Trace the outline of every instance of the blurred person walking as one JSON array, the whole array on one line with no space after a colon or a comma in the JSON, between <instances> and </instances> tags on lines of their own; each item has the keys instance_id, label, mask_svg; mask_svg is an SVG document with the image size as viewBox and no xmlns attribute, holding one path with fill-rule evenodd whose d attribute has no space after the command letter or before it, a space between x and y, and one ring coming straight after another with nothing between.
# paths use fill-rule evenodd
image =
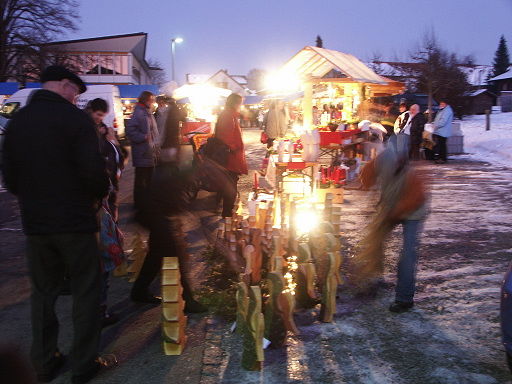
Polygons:
<instances>
[{"instance_id":1,"label":"blurred person walking","mask_svg":"<svg viewBox=\"0 0 512 384\"><path fill-rule=\"evenodd\" d=\"M240 174L247 174L248 170L245 156L245 152L241 129L238 120L239 113L243 99L240 95L233 93L227 98L223 112L219 116L215 131L215 137L225 144L229 149L227 156L227 160L225 167L229 174L230 178L229 182L231 185L227 186L220 192L223 202L222 217L232 217L237 194L237 185Z\"/></svg>"},{"instance_id":2,"label":"blurred person walking","mask_svg":"<svg viewBox=\"0 0 512 384\"><path fill-rule=\"evenodd\" d=\"M161 132L160 141L160 154L163 158L165 156L167 161L175 161L179 164L179 157L178 159L181 138L180 137L180 123L186 121L186 115L184 111L180 110L174 98L168 98L168 106L166 112L167 113L164 126Z\"/></svg>"},{"instance_id":3,"label":"blurred person walking","mask_svg":"<svg viewBox=\"0 0 512 384\"><path fill-rule=\"evenodd\" d=\"M440 109L437 113L433 123L434 129L433 136L435 144L434 149L434 154L436 163L441 164L446 163L447 159L447 140L451 135L453 118L454 116L453 111L450 105L448 105L446 99L440 99L439 105Z\"/></svg>"},{"instance_id":4,"label":"blurred person walking","mask_svg":"<svg viewBox=\"0 0 512 384\"><path fill-rule=\"evenodd\" d=\"M159 161L152 178L150 189L150 200L147 211L144 211L142 223L149 227L149 250L139 274L131 290L131 300L141 303L160 304L161 298L150 293L149 286L161 270L162 261L164 257L177 257L179 261L180 273L183 290L182 296L185 302L185 311L191 313L205 312L207 309L194 299L192 290L188 275L188 266L186 248L179 214L187 210L193 194L189 193L189 188L192 181L192 173L180 172L179 163L180 156L179 129L179 122L183 117L176 104L170 101L165 130L165 136Z\"/></svg>"},{"instance_id":5,"label":"blurred person walking","mask_svg":"<svg viewBox=\"0 0 512 384\"><path fill-rule=\"evenodd\" d=\"M150 91L143 91L139 97L131 119L128 122L126 129L126 134L131 143L132 153L132 160L135 171L134 189L133 196L135 209L141 211L146 208L148 202L149 188L154 168L157 161L158 153L159 138L156 120L151 112L152 107L155 102L155 97Z\"/></svg>"},{"instance_id":6,"label":"blurred person walking","mask_svg":"<svg viewBox=\"0 0 512 384\"><path fill-rule=\"evenodd\" d=\"M109 182L104 160L100 154L98 138L93 122L86 114L74 105L77 96L86 91L86 86L77 75L60 66L50 66L43 71L41 78L43 89L35 92L27 106L20 110L7 127L4 145L3 176L7 189L17 196L20 205L24 231L27 236L27 251L28 267L32 290L31 298L32 342L31 357L40 382L48 382L57 376L65 359L57 347L59 326L55 310L55 303L59 294L65 271L69 272L73 305L73 322L74 334L72 352L72 383L85 383L97 374L101 366L97 359L101 331L100 318L100 256L97 237L98 227L97 213L102 200L108 193Z\"/></svg>"},{"instance_id":7,"label":"blurred person walking","mask_svg":"<svg viewBox=\"0 0 512 384\"><path fill-rule=\"evenodd\" d=\"M267 143L267 148L272 148L275 139L284 137L288 128L289 118L284 102L280 100L279 101L273 100L263 122L263 128L268 138Z\"/></svg>"},{"instance_id":8,"label":"blurred person walking","mask_svg":"<svg viewBox=\"0 0 512 384\"><path fill-rule=\"evenodd\" d=\"M165 128L166 121L168 113L168 101L167 97L161 95L156 97L156 102L158 106L157 107L154 113L154 115L159 135L161 136Z\"/></svg>"},{"instance_id":9,"label":"blurred person walking","mask_svg":"<svg viewBox=\"0 0 512 384\"><path fill-rule=\"evenodd\" d=\"M359 264L359 278L373 280L378 287L384 268L384 248L385 242L390 233L399 223L403 226L403 246L399 256L397 272L397 282L395 290L395 302L389 307L390 311L398 313L407 311L414 306L414 300L418 254L419 237L427 214L427 195L423 180L409 164L406 154L394 151L393 148L388 148L375 159L365 165L360 176L363 187L368 189L375 184L379 183L381 195L375 216L368 228L368 232L361 242L361 247L355 259Z\"/></svg>"}]
</instances>

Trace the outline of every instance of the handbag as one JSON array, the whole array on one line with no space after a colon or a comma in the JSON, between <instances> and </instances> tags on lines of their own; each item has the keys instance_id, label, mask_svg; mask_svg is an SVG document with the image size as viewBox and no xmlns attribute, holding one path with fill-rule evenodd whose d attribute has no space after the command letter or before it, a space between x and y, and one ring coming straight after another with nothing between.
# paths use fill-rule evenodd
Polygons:
<instances>
[{"instance_id":1,"label":"handbag","mask_svg":"<svg viewBox=\"0 0 512 384\"><path fill-rule=\"evenodd\" d=\"M267 144L268 142L268 136L264 131L261 134L261 136L260 140L262 144Z\"/></svg>"},{"instance_id":2,"label":"handbag","mask_svg":"<svg viewBox=\"0 0 512 384\"><path fill-rule=\"evenodd\" d=\"M214 136L209 138L208 138L207 142L201 147L199 152L207 158L211 160L224 167L227 165L228 157L230 150L228 146L221 140Z\"/></svg>"},{"instance_id":3,"label":"handbag","mask_svg":"<svg viewBox=\"0 0 512 384\"><path fill-rule=\"evenodd\" d=\"M114 221L108 209L103 205L100 210L100 225L99 242L103 272L111 272L124 261L125 257L123 249L123 236L117 225Z\"/></svg>"}]
</instances>

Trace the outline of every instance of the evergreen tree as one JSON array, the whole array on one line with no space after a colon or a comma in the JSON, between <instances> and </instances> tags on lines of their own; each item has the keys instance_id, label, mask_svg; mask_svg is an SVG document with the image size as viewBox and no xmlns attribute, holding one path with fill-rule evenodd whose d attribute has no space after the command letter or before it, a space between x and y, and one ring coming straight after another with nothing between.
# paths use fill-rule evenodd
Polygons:
<instances>
[{"instance_id":1,"label":"evergreen tree","mask_svg":"<svg viewBox=\"0 0 512 384\"><path fill-rule=\"evenodd\" d=\"M507 46L506 41L504 36L502 35L499 43L497 51L496 51L493 63L493 75L494 77L506 72L510 64L510 60Z\"/></svg>"},{"instance_id":2,"label":"evergreen tree","mask_svg":"<svg viewBox=\"0 0 512 384\"><path fill-rule=\"evenodd\" d=\"M323 48L323 41L321 37L319 36L321 35L317 35L316 42L316 47L321 48Z\"/></svg>"}]
</instances>

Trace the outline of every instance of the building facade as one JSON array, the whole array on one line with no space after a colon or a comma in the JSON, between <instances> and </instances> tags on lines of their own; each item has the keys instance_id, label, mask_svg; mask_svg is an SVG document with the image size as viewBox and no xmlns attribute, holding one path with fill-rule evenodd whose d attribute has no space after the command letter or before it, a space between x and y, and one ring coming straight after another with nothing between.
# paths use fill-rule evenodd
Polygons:
<instances>
[{"instance_id":1,"label":"building facade","mask_svg":"<svg viewBox=\"0 0 512 384\"><path fill-rule=\"evenodd\" d=\"M63 64L76 71L87 84L130 84L134 85L147 84L152 84L156 73L162 69L152 67L148 64L145 57L147 40L147 33L136 33L130 34L54 42L46 44L41 48L47 64Z\"/></svg>"}]
</instances>

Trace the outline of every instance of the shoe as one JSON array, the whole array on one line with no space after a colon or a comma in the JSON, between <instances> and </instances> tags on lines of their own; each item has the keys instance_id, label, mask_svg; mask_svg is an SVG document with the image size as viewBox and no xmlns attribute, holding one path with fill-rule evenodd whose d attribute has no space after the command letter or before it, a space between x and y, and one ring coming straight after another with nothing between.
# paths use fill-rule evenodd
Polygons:
<instances>
[{"instance_id":1,"label":"shoe","mask_svg":"<svg viewBox=\"0 0 512 384\"><path fill-rule=\"evenodd\" d=\"M434 161L436 162L434 163L439 164L445 164L446 162L446 160L443 160L439 159Z\"/></svg>"},{"instance_id":2,"label":"shoe","mask_svg":"<svg viewBox=\"0 0 512 384\"><path fill-rule=\"evenodd\" d=\"M72 384L85 384L89 382L100 373L103 369L110 368L117 365L118 363L116 356L111 354L112 355L107 355L100 357L98 357L93 368L89 372L79 375L73 375L71 379Z\"/></svg>"},{"instance_id":3,"label":"shoe","mask_svg":"<svg viewBox=\"0 0 512 384\"><path fill-rule=\"evenodd\" d=\"M141 303L158 305L162 302L162 298L158 296L155 296L149 293L144 293L146 294L131 294L131 300L137 303Z\"/></svg>"},{"instance_id":4,"label":"shoe","mask_svg":"<svg viewBox=\"0 0 512 384\"><path fill-rule=\"evenodd\" d=\"M61 353L57 351L52 359L49 364L51 367L48 372L44 373L38 373L37 378L39 382L50 382L54 380L58 375L60 370L64 365L66 361L66 356Z\"/></svg>"},{"instance_id":5,"label":"shoe","mask_svg":"<svg viewBox=\"0 0 512 384\"><path fill-rule=\"evenodd\" d=\"M115 313L110 313L106 311L105 311L102 318L102 328L104 328L114 324L118 322L120 319L119 315Z\"/></svg>"},{"instance_id":6,"label":"shoe","mask_svg":"<svg viewBox=\"0 0 512 384\"><path fill-rule=\"evenodd\" d=\"M414 302L407 302L395 301L389 308L390 311L396 313L402 313L407 311L413 307L414 306Z\"/></svg>"},{"instance_id":7,"label":"shoe","mask_svg":"<svg viewBox=\"0 0 512 384\"><path fill-rule=\"evenodd\" d=\"M208 311L208 308L203 305L197 301L193 299L188 299L190 300L186 300L185 305L184 312L189 313L203 313Z\"/></svg>"}]
</instances>

